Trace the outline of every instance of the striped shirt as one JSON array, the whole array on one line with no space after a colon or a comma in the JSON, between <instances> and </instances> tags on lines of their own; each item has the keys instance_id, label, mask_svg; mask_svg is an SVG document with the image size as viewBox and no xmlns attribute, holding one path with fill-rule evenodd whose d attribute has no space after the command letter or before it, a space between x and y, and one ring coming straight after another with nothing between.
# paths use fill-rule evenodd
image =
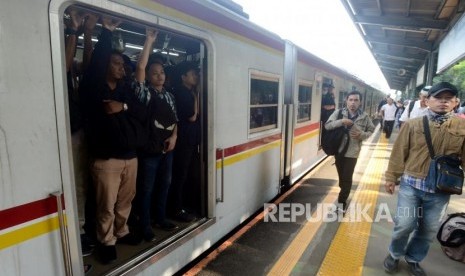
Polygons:
<instances>
[{"instance_id":1,"label":"striped shirt","mask_svg":"<svg viewBox=\"0 0 465 276\"><path fill-rule=\"evenodd\" d=\"M145 82L134 82L133 84L133 88L135 92L136 96L140 102L146 105L148 105L150 101L151 97L157 97L166 101L174 112L176 119L177 122L178 120L177 114L176 110L175 99L174 95L167 91L163 88L160 92L157 91Z\"/></svg>"}]
</instances>

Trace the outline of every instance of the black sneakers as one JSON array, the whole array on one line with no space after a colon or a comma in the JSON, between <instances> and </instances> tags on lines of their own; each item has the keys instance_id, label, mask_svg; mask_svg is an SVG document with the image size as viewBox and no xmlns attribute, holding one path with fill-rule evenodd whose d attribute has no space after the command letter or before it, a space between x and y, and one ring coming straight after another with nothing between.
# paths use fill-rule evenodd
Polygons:
<instances>
[{"instance_id":1,"label":"black sneakers","mask_svg":"<svg viewBox=\"0 0 465 276\"><path fill-rule=\"evenodd\" d=\"M121 244L134 245L134 246L139 244L142 242L142 238L139 237L131 233L128 234L122 237L117 239L117 244Z\"/></svg>"},{"instance_id":2,"label":"black sneakers","mask_svg":"<svg viewBox=\"0 0 465 276\"><path fill-rule=\"evenodd\" d=\"M155 224L156 227L166 231L172 231L178 229L178 226L168 221L163 221L165 222Z\"/></svg>"},{"instance_id":3,"label":"black sneakers","mask_svg":"<svg viewBox=\"0 0 465 276\"><path fill-rule=\"evenodd\" d=\"M147 227L144 231L143 236L144 234L144 240L148 242L156 241L155 240L155 235L151 228L152 227Z\"/></svg>"},{"instance_id":4,"label":"black sneakers","mask_svg":"<svg viewBox=\"0 0 465 276\"><path fill-rule=\"evenodd\" d=\"M409 266L409 271L412 276L426 276L426 274L424 270L420 267L419 263L415 262L408 262L407 260L408 268Z\"/></svg>"},{"instance_id":5,"label":"black sneakers","mask_svg":"<svg viewBox=\"0 0 465 276\"><path fill-rule=\"evenodd\" d=\"M394 259L391 255L392 254L388 254L384 261L384 268L387 273L393 273L397 271L398 269L398 265L399 261L398 259Z\"/></svg>"},{"instance_id":6,"label":"black sneakers","mask_svg":"<svg viewBox=\"0 0 465 276\"><path fill-rule=\"evenodd\" d=\"M340 213L345 214L347 210L347 202L341 202L343 203L338 203L338 206L336 207L337 211L342 212Z\"/></svg>"},{"instance_id":7,"label":"black sneakers","mask_svg":"<svg viewBox=\"0 0 465 276\"><path fill-rule=\"evenodd\" d=\"M81 243L82 256L85 257L91 255L93 252L94 248L85 243Z\"/></svg>"},{"instance_id":8,"label":"black sneakers","mask_svg":"<svg viewBox=\"0 0 465 276\"><path fill-rule=\"evenodd\" d=\"M107 246L103 245L99 248L100 258L101 262L104 264L109 264L117 260L117 256L116 247L113 245L109 245Z\"/></svg>"},{"instance_id":9,"label":"black sneakers","mask_svg":"<svg viewBox=\"0 0 465 276\"><path fill-rule=\"evenodd\" d=\"M174 219L178 220L176 221L187 222L191 222L196 220L197 218L193 215L184 210L180 210L179 212L175 214Z\"/></svg>"},{"instance_id":10,"label":"black sneakers","mask_svg":"<svg viewBox=\"0 0 465 276\"><path fill-rule=\"evenodd\" d=\"M82 254L83 257L88 256L92 254L95 246L96 245L95 240L94 240L86 234L81 234L80 236L81 240L81 244Z\"/></svg>"},{"instance_id":11,"label":"black sneakers","mask_svg":"<svg viewBox=\"0 0 465 276\"><path fill-rule=\"evenodd\" d=\"M83 268L84 272L85 276L86 275L92 271L93 266L90 264L84 264Z\"/></svg>"}]
</instances>

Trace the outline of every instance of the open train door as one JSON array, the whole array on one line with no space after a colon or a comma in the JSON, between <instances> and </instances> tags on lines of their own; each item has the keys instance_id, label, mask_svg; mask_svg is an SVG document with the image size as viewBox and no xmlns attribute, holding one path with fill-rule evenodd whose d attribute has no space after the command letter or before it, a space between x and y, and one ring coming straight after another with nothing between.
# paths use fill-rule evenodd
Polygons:
<instances>
[{"instance_id":1,"label":"open train door","mask_svg":"<svg viewBox=\"0 0 465 276\"><path fill-rule=\"evenodd\" d=\"M292 172L292 156L294 144L293 145L294 137L294 131L296 123L295 120L295 110L294 105L295 97L294 97L296 86L296 73L297 53L297 49L290 41L286 41L285 46L284 75L284 92L283 109L282 132L281 164L281 176L280 191L285 190L291 186Z\"/></svg>"}]
</instances>

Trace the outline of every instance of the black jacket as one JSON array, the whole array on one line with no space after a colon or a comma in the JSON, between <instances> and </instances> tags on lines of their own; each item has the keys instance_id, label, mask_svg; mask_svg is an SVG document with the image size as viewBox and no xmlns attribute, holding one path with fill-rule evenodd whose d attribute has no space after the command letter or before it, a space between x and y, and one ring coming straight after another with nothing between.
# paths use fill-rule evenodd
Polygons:
<instances>
[{"instance_id":1,"label":"black jacket","mask_svg":"<svg viewBox=\"0 0 465 276\"><path fill-rule=\"evenodd\" d=\"M123 80L119 82L113 91L108 86L105 78L112 51L111 43L112 39L112 32L104 28L94 49L88 69L84 76L79 89L82 101L82 109L84 117L84 125L91 155L95 158L110 159L108 158L127 159L136 157L136 149L146 143L147 135L142 125L145 118L145 108L140 104L131 88L131 85ZM127 104L129 110L111 114L105 113L103 102L105 100L113 100Z\"/></svg>"}]
</instances>

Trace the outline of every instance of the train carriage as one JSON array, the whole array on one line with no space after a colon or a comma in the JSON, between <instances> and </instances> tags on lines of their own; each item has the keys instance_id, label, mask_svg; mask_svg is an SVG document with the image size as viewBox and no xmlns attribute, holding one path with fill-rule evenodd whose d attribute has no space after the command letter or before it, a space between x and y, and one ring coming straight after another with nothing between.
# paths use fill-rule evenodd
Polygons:
<instances>
[{"instance_id":1,"label":"train carriage","mask_svg":"<svg viewBox=\"0 0 465 276\"><path fill-rule=\"evenodd\" d=\"M322 84L329 81L335 85L336 103L341 107L345 93L354 88L364 92L364 106L372 115L382 94L356 78L253 23L213 1L122 0L114 1L84 1L39 0L35 1L10 1L0 9L0 55L2 59L0 72L0 275L82 275L84 263L93 263L95 274L119 275L124 273L150 275L173 274L200 255L301 177L326 156L320 148L320 119ZM154 48L172 65L188 59L197 62L200 68L201 130L200 158L196 167L199 177L193 194L194 210L199 218L196 222L180 224L179 230L162 236L158 241L133 247L118 245L118 262L103 266L94 255L83 257L80 236L83 215L80 210L83 200L79 186L84 168L76 166L76 158L83 149L76 149L77 138L71 134L69 96L65 59L65 25L70 7L99 16L105 15L123 20L115 35L124 46L124 52L135 62L144 42L146 26L161 31ZM83 40L79 38L76 59L81 59ZM91 39L97 41L101 26L97 23Z\"/></svg>"}]
</instances>

